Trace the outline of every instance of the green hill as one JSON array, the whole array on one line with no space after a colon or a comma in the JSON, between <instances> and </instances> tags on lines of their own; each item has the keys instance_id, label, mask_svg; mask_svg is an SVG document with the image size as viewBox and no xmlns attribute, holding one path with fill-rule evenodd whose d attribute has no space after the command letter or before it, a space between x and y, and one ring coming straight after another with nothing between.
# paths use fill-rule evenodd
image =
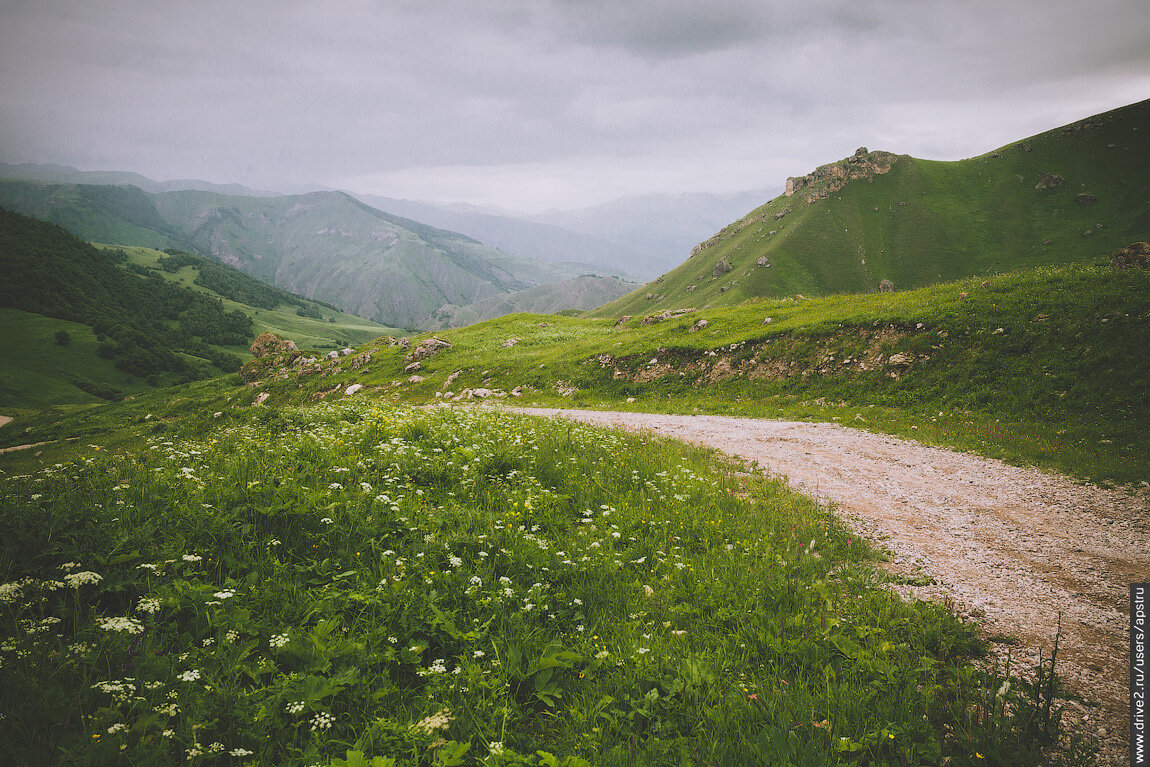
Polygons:
<instances>
[{"instance_id":1,"label":"green hill","mask_svg":"<svg viewBox=\"0 0 1150 767\"><path fill-rule=\"evenodd\" d=\"M84 404L140 393L150 386L172 384L237 370L255 334L268 331L290 334L308 347L335 348L365 341L391 330L262 284L229 267L190 254L171 255L149 249L97 247L80 240L58 226L0 209L0 304L6 333L2 343L4 364L0 372L0 406L36 410L53 405Z\"/></svg>"},{"instance_id":2,"label":"green hill","mask_svg":"<svg viewBox=\"0 0 1150 767\"><path fill-rule=\"evenodd\" d=\"M752 297L879 291L884 279L900 290L971 276L992 274L1046 264L1063 264L1094 257L1150 237L1150 100L1070 124L965 161L939 162L860 149L855 155L788 182L788 191L728 226L698 247L688 260L657 280L594 312L595 316L639 315L675 308L731 305Z\"/></svg>"},{"instance_id":3,"label":"green hill","mask_svg":"<svg viewBox=\"0 0 1150 767\"><path fill-rule=\"evenodd\" d=\"M396 327L433 327L430 317L444 305L460 306L577 276L586 269L568 265L543 263L509 255L470 238L376 210L341 192L318 192L302 195L267 197L232 195L188 190L149 194L135 187L53 183L21 180L0 180L0 206L59 224L87 241L187 250L207 256L284 290L337 306L341 310Z\"/></svg>"}]
</instances>

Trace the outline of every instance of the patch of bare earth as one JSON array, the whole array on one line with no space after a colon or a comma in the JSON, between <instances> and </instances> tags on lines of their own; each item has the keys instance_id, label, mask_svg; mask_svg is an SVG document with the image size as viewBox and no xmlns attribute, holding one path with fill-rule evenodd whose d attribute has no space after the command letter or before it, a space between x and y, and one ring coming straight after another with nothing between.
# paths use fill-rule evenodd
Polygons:
<instances>
[{"instance_id":1,"label":"patch of bare earth","mask_svg":"<svg viewBox=\"0 0 1150 767\"><path fill-rule=\"evenodd\" d=\"M570 418L596 424L644 430L705 445L757 463L772 474L788 476L791 486L832 504L837 514L859 534L885 547L893 556L888 569L932 585L893 587L906 598L949 600L963 618L981 621L984 636L1007 635L1017 638L1019 647L994 646L1003 659L1009 649L1016 668L1035 668L1040 656L1048 660L1062 616L1057 670L1067 688L1085 702L1066 701L1063 719L1069 730L1101 739L1100 765L1127 764L1128 584L1150 581L1150 489L1131 493L1078 483L1066 477L1013 466L994 460L831 424L785 422L721 416L687 416L521 408L526 413Z\"/></svg>"}]
</instances>

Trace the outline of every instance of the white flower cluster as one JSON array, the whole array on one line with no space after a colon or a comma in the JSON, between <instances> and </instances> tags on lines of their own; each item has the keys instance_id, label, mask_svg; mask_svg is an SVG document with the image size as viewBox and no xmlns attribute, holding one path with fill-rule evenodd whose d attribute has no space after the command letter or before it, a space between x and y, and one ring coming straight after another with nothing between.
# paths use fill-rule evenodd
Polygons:
<instances>
[{"instance_id":1,"label":"white flower cluster","mask_svg":"<svg viewBox=\"0 0 1150 767\"><path fill-rule=\"evenodd\" d=\"M191 669L180 674L178 678L182 681L189 682L200 679L200 672L196 669Z\"/></svg>"},{"instance_id":2,"label":"white flower cluster","mask_svg":"<svg viewBox=\"0 0 1150 767\"><path fill-rule=\"evenodd\" d=\"M422 731L428 735L438 730L446 728L452 719L451 713L448 709L444 709L436 713L425 718L413 726L414 729Z\"/></svg>"},{"instance_id":3,"label":"white flower cluster","mask_svg":"<svg viewBox=\"0 0 1150 767\"><path fill-rule=\"evenodd\" d=\"M64 577L64 581L69 587L76 588L85 584L94 584L102 580L102 576L94 572L85 571L68 574Z\"/></svg>"},{"instance_id":4,"label":"white flower cluster","mask_svg":"<svg viewBox=\"0 0 1150 767\"><path fill-rule=\"evenodd\" d=\"M201 561L203 557L193 554L186 554L181 557L184 561L193 563Z\"/></svg>"},{"instance_id":5,"label":"white flower cluster","mask_svg":"<svg viewBox=\"0 0 1150 767\"><path fill-rule=\"evenodd\" d=\"M315 731L325 730L330 729L334 720L333 716L325 712L319 712L312 720L312 729Z\"/></svg>"},{"instance_id":6,"label":"white flower cluster","mask_svg":"<svg viewBox=\"0 0 1150 767\"><path fill-rule=\"evenodd\" d=\"M100 628L107 631L121 632L131 634L140 634L143 630L143 625L139 620L128 617L110 617L100 619Z\"/></svg>"},{"instance_id":7,"label":"white flower cluster","mask_svg":"<svg viewBox=\"0 0 1150 767\"><path fill-rule=\"evenodd\" d=\"M160 603L159 599L145 597L140 599L137 605L137 610L141 612L152 614L156 613L160 608Z\"/></svg>"},{"instance_id":8,"label":"white flower cluster","mask_svg":"<svg viewBox=\"0 0 1150 767\"><path fill-rule=\"evenodd\" d=\"M214 595L217 599L227 599L235 596L235 591L228 589L219 592L215 592Z\"/></svg>"},{"instance_id":9,"label":"white flower cluster","mask_svg":"<svg viewBox=\"0 0 1150 767\"><path fill-rule=\"evenodd\" d=\"M285 709L288 713L295 714L302 712L305 706L305 703L301 701L298 701L287 704Z\"/></svg>"},{"instance_id":10,"label":"white flower cluster","mask_svg":"<svg viewBox=\"0 0 1150 767\"><path fill-rule=\"evenodd\" d=\"M270 648L280 648L287 644L290 639L289 635L285 632L285 633L272 636L269 641Z\"/></svg>"}]
</instances>

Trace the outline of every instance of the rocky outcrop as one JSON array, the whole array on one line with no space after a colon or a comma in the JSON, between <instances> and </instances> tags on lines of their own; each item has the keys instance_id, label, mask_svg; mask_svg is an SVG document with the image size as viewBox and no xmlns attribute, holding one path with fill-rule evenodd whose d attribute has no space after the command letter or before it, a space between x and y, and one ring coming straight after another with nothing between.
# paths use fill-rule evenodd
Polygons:
<instances>
[{"instance_id":1,"label":"rocky outcrop","mask_svg":"<svg viewBox=\"0 0 1150 767\"><path fill-rule=\"evenodd\" d=\"M733 268L724 256L717 262L712 271L714 277L718 277L731 272Z\"/></svg>"},{"instance_id":2,"label":"rocky outcrop","mask_svg":"<svg viewBox=\"0 0 1150 767\"><path fill-rule=\"evenodd\" d=\"M421 342L404 357L404 361L409 363L418 361L433 356L443 349L447 349L452 348L452 344L445 340L432 337Z\"/></svg>"},{"instance_id":3,"label":"rocky outcrop","mask_svg":"<svg viewBox=\"0 0 1150 767\"><path fill-rule=\"evenodd\" d=\"M1115 269L1121 269L1137 267L1142 268L1150 267L1150 244L1141 241L1133 243L1114 254L1111 259L1110 266Z\"/></svg>"},{"instance_id":4,"label":"rocky outcrop","mask_svg":"<svg viewBox=\"0 0 1150 767\"><path fill-rule=\"evenodd\" d=\"M645 326L658 323L670 319L677 318L696 311L696 308L682 308L684 309L667 310L661 313L645 316L641 322L641 326Z\"/></svg>"},{"instance_id":5,"label":"rocky outcrop","mask_svg":"<svg viewBox=\"0 0 1150 767\"><path fill-rule=\"evenodd\" d=\"M892 292L894 289L894 284L889 280L885 279L880 282L879 287L880 292Z\"/></svg>"},{"instance_id":6,"label":"rocky outcrop","mask_svg":"<svg viewBox=\"0 0 1150 767\"><path fill-rule=\"evenodd\" d=\"M821 166L811 173L801 177L791 177L787 179L784 194L789 197L803 190L808 203L825 198L844 187L850 181L862 179L871 179L876 175L888 173L898 159L898 155L881 151L870 152L865 147L861 147L850 157L837 162Z\"/></svg>"},{"instance_id":7,"label":"rocky outcrop","mask_svg":"<svg viewBox=\"0 0 1150 767\"><path fill-rule=\"evenodd\" d=\"M1062 176L1055 174L1045 174L1038 182L1035 186L1035 191L1047 191L1059 188L1064 184L1065 180Z\"/></svg>"},{"instance_id":8,"label":"rocky outcrop","mask_svg":"<svg viewBox=\"0 0 1150 767\"><path fill-rule=\"evenodd\" d=\"M259 358L274 354L278 354L295 351L299 351L298 347L293 341L285 339L271 332L266 332L255 339L250 348L251 353L254 357Z\"/></svg>"}]
</instances>

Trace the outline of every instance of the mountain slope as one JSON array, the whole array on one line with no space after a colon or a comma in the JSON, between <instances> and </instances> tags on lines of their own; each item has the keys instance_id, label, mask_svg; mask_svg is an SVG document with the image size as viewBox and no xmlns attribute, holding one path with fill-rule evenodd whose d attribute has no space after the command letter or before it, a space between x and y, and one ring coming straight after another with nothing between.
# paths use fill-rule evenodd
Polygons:
<instances>
[{"instance_id":1,"label":"mountain slope","mask_svg":"<svg viewBox=\"0 0 1150 767\"><path fill-rule=\"evenodd\" d=\"M234 196L190 190L150 194L131 186L104 186L3 180L0 184L0 205L62 225L86 240L157 248L174 247L204 254L285 290L332 304L343 310L395 327L422 326L441 305L467 305L479 300L577 276L580 268L549 265L505 254L465 236L383 213L337 191L275 197Z\"/></svg>"},{"instance_id":2,"label":"mountain slope","mask_svg":"<svg viewBox=\"0 0 1150 767\"><path fill-rule=\"evenodd\" d=\"M732 304L756 296L876 291L885 279L896 289L918 287L941 281L1044 264L1068 263L1112 252L1132 241L1150 239L1150 105L1147 101L1073 123L975 158L953 162L937 162L865 150L788 183L789 191L731 224L695 249L692 257L668 274L596 312L601 316L648 313L676 307Z\"/></svg>"},{"instance_id":3,"label":"mountain slope","mask_svg":"<svg viewBox=\"0 0 1150 767\"><path fill-rule=\"evenodd\" d=\"M436 328L461 327L515 313L553 314L563 311L580 310L585 311L593 309L630 291L633 286L617 278L585 275L570 280L538 286L509 294L492 297L466 306L443 306L431 320Z\"/></svg>"}]
</instances>

